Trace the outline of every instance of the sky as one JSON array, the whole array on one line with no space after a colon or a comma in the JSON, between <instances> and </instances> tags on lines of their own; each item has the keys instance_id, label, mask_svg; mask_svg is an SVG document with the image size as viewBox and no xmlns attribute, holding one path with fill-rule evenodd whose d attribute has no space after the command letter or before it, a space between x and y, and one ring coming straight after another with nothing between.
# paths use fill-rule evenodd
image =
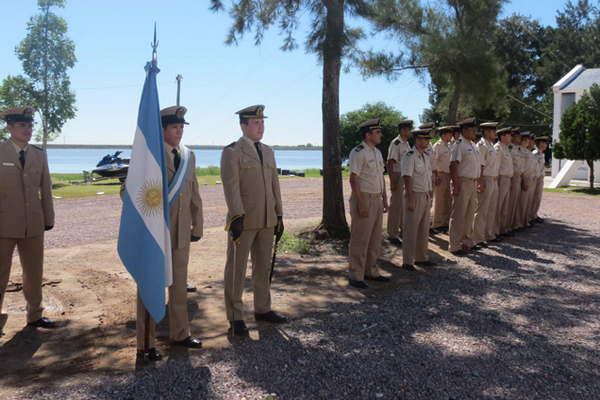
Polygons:
<instances>
[{"instance_id":1,"label":"sky","mask_svg":"<svg viewBox=\"0 0 600 400\"><path fill-rule=\"evenodd\" d=\"M280 51L281 41L277 29L270 29L260 46L255 46L252 35L245 36L236 47L223 44L232 19L226 13L214 13L208 9L209 0L68 0L65 8L55 11L68 22L68 36L75 42L77 62L70 75L77 102L77 116L65 125L55 144L127 144L132 143L142 85L145 77L144 65L150 59L153 24L157 22L159 43L158 52L158 85L161 107L174 106L176 98L176 75L182 74L181 104L189 108L186 118L191 125L185 127L184 143L198 145L224 145L236 140L240 134L235 111L253 104L265 104L266 126L265 143L282 145L321 144L321 67L315 54L305 52L302 46L306 31L301 25L296 37L301 46L292 52ZM382 101L401 111L403 115L416 121L428 104L427 80L408 72L393 82L382 78L363 78L357 70L342 73L340 84L340 113L356 110L367 103ZM0 0L3 18L0 24L0 78L22 73L21 64L14 54L14 47L25 37L27 21L36 11L36 0ZM544 24L554 25L556 12L564 7L566 0L515 0L504 5L503 16L517 13L534 17ZM395 51L398 45L386 38L376 37L361 42L361 47Z\"/></svg>"}]
</instances>

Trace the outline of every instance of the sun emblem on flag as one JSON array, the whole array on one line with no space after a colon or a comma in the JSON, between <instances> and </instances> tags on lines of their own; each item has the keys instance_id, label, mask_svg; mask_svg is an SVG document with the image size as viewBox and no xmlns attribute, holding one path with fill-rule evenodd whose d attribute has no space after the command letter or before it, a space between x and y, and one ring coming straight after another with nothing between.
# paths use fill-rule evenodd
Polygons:
<instances>
[{"instance_id":1,"label":"sun emblem on flag","mask_svg":"<svg viewBox=\"0 0 600 400\"><path fill-rule=\"evenodd\" d=\"M141 187L138 193L137 200L140 209L143 214L149 217L153 217L158 216L162 209L163 199L162 187L159 181L146 181Z\"/></svg>"}]
</instances>

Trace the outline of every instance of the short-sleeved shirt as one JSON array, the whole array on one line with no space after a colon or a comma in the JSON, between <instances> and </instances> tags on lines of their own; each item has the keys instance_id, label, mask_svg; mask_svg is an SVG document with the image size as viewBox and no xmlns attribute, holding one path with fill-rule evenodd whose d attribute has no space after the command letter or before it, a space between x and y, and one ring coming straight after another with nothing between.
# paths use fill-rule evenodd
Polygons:
<instances>
[{"instance_id":1,"label":"short-sleeved shirt","mask_svg":"<svg viewBox=\"0 0 600 400\"><path fill-rule=\"evenodd\" d=\"M431 162L433 171L448 173L450 172L449 167L450 166L451 150L449 144L443 141L444 140L439 140L433 147L432 157Z\"/></svg>"},{"instance_id":2,"label":"short-sleeved shirt","mask_svg":"<svg viewBox=\"0 0 600 400\"><path fill-rule=\"evenodd\" d=\"M451 162L458 161L457 172L458 177L473 179L479 178L481 170L481 164L479 154L476 146L469 140L462 138L457 141L457 142L452 152L451 158Z\"/></svg>"},{"instance_id":3,"label":"short-sleeved shirt","mask_svg":"<svg viewBox=\"0 0 600 400\"><path fill-rule=\"evenodd\" d=\"M479 152L481 164L483 168L483 176L492 177L497 177L499 168L499 155L496 149L492 143L483 138L478 142L477 147Z\"/></svg>"},{"instance_id":4,"label":"short-sleeved shirt","mask_svg":"<svg viewBox=\"0 0 600 400\"><path fill-rule=\"evenodd\" d=\"M498 152L499 156L499 169L498 174L501 176L505 176L512 177L514 173L514 169L513 162L509 147L508 145L504 145L498 141L494 146Z\"/></svg>"},{"instance_id":5,"label":"short-sleeved shirt","mask_svg":"<svg viewBox=\"0 0 600 400\"><path fill-rule=\"evenodd\" d=\"M396 174L401 172L401 162L402 158L411 148L409 142L404 140L399 136L391 142L388 149L388 160L396 160L393 170Z\"/></svg>"},{"instance_id":6,"label":"short-sleeved shirt","mask_svg":"<svg viewBox=\"0 0 600 400\"><path fill-rule=\"evenodd\" d=\"M527 156L526 151L528 150L522 148L520 145L509 145L513 162L514 172L515 175L521 175L525 172L526 166Z\"/></svg>"},{"instance_id":7,"label":"short-sleeved shirt","mask_svg":"<svg viewBox=\"0 0 600 400\"><path fill-rule=\"evenodd\" d=\"M422 153L415 149L410 149L403 157L401 162L402 166L402 176L408 176L412 177L412 190L415 192L429 192L433 190L432 183L432 179L431 156L426 152Z\"/></svg>"},{"instance_id":8,"label":"short-sleeved shirt","mask_svg":"<svg viewBox=\"0 0 600 400\"><path fill-rule=\"evenodd\" d=\"M535 157L538 163L538 167L537 176L540 177L544 177L545 175L545 154L538 149L537 148L532 152Z\"/></svg>"},{"instance_id":9,"label":"short-sleeved shirt","mask_svg":"<svg viewBox=\"0 0 600 400\"><path fill-rule=\"evenodd\" d=\"M376 194L384 192L384 162L381 152L375 147L372 148L363 141L350 152L349 163L350 171L359 177L359 183L361 192Z\"/></svg>"}]
</instances>

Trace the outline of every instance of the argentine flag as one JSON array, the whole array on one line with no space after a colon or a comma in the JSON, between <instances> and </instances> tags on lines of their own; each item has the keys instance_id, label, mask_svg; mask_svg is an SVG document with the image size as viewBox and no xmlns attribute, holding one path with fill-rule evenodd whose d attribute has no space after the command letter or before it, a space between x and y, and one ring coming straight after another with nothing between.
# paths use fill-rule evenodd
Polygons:
<instances>
[{"instance_id":1,"label":"argentine flag","mask_svg":"<svg viewBox=\"0 0 600 400\"><path fill-rule=\"evenodd\" d=\"M168 182L161 123L156 77L159 70L155 61L146 65L146 77L139 107L137 124L123 198L123 203L118 242L118 253L124 265L137 283L140 296L146 308L154 320L158 323L165 315L165 287L171 286L172 280L171 249L169 227Z\"/></svg>"}]
</instances>

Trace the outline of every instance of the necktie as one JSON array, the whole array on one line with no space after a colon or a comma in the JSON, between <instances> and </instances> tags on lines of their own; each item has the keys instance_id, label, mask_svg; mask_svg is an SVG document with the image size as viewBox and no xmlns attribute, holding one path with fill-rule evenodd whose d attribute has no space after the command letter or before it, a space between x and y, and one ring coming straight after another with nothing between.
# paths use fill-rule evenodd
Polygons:
<instances>
[{"instance_id":1,"label":"necktie","mask_svg":"<svg viewBox=\"0 0 600 400\"><path fill-rule=\"evenodd\" d=\"M261 162L262 165L263 159L262 151L261 149L260 142L255 142L254 145L256 149Z\"/></svg>"},{"instance_id":2,"label":"necktie","mask_svg":"<svg viewBox=\"0 0 600 400\"><path fill-rule=\"evenodd\" d=\"M25 152L24 150L20 150L19 153L19 160L22 167L23 168L24 168L25 162Z\"/></svg>"},{"instance_id":3,"label":"necktie","mask_svg":"<svg viewBox=\"0 0 600 400\"><path fill-rule=\"evenodd\" d=\"M179 167L181 159L179 153L176 149L173 149L172 152L174 156L174 162L175 170L177 171Z\"/></svg>"}]
</instances>

